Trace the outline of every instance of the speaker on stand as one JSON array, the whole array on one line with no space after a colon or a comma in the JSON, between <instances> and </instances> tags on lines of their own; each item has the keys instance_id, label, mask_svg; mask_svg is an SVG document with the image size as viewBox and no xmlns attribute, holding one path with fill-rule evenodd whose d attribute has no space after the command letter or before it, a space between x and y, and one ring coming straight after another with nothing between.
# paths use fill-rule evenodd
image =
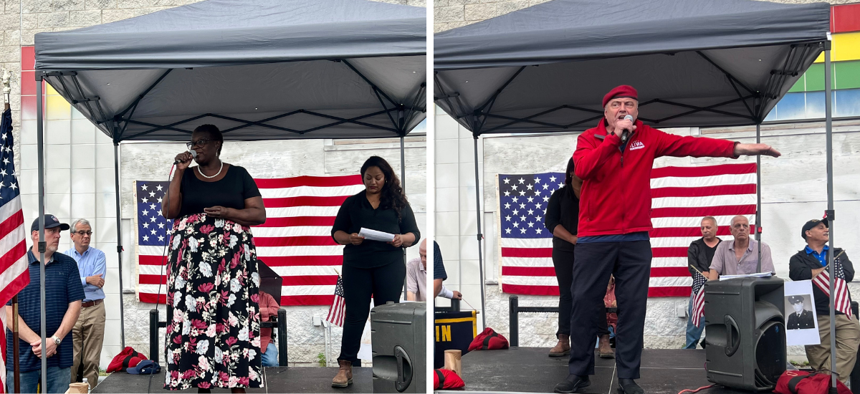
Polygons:
<instances>
[{"instance_id":1,"label":"speaker on stand","mask_svg":"<svg viewBox=\"0 0 860 394\"><path fill-rule=\"evenodd\" d=\"M707 377L710 382L729 387L752 391L772 390L781 374L785 371L787 359L786 346L783 280L775 277L765 278L747 278L710 282L705 285L705 306Z\"/></svg>"},{"instance_id":2,"label":"speaker on stand","mask_svg":"<svg viewBox=\"0 0 860 394\"><path fill-rule=\"evenodd\" d=\"M426 391L426 302L396 303L391 302L371 309L371 334L373 365L373 393L397 393L401 392L422 393Z\"/></svg>"}]
</instances>

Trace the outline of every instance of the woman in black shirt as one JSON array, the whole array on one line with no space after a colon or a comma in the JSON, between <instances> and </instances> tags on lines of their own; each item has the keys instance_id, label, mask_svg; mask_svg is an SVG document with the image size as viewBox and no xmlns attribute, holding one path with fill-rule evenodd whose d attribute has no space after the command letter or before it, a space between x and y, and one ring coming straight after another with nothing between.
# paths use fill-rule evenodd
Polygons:
<instances>
[{"instance_id":1,"label":"woman in black shirt","mask_svg":"<svg viewBox=\"0 0 860 394\"><path fill-rule=\"evenodd\" d=\"M260 323L258 306L260 277L258 272L255 248L249 226L262 224L267 220L262 198L254 181L244 168L224 163L219 157L223 141L222 133L214 125L203 125L194 130L188 147L196 152L196 158L186 151L176 156L176 172L169 186L162 213L165 218L175 219L170 241L167 304L167 370L164 388L174 390L197 387L200 392L210 392L212 387L230 388L233 393L244 393L247 387L261 387ZM199 165L189 168L192 158Z\"/></svg>"},{"instance_id":2,"label":"woman in black shirt","mask_svg":"<svg viewBox=\"0 0 860 394\"><path fill-rule=\"evenodd\" d=\"M372 294L375 306L383 305L388 301L399 302L406 272L402 248L411 246L418 242L420 235L413 212L407 201L399 180L390 165L380 157L372 156L363 165L360 170L366 190L346 199L338 211L331 233L337 244L345 245L342 271L343 287L346 306L341 352L338 358L340 369L332 382L332 387L344 388L352 384L352 365L361 365L357 355L364 326L369 314L369 305ZM357 234L364 228L394 234L394 240L387 242L366 240Z\"/></svg>"}]
</instances>

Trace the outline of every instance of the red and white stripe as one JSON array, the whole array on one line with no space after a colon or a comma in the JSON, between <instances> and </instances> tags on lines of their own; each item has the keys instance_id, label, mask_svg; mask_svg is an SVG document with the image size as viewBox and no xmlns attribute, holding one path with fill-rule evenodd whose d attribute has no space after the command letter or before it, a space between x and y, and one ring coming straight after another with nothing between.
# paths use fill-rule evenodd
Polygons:
<instances>
[{"instance_id":1,"label":"red and white stripe","mask_svg":"<svg viewBox=\"0 0 860 394\"><path fill-rule=\"evenodd\" d=\"M702 217L714 215L718 225L717 235L730 240L730 221L736 215L746 215L753 224L756 207L756 163L742 163L692 167L666 167L654 168L651 173L652 221L653 229L650 233L653 255L649 283L649 297L690 297L692 281L687 266L687 251L691 242L701 237L700 225ZM500 238L501 274L502 291L506 293L537 295L558 295L558 286L552 262L552 242L551 238L533 239Z\"/></svg>"},{"instance_id":2,"label":"red and white stripe","mask_svg":"<svg viewBox=\"0 0 860 394\"><path fill-rule=\"evenodd\" d=\"M20 196L16 196L11 200L0 206L0 302L4 305L30 283L27 253L27 234L24 228L23 214L21 208ZM6 392L6 356L7 352L6 323L6 312L0 314L0 322L2 326L0 330L0 366L2 387L0 393Z\"/></svg>"},{"instance_id":3,"label":"red and white stripe","mask_svg":"<svg viewBox=\"0 0 860 394\"><path fill-rule=\"evenodd\" d=\"M252 228L258 257L284 279L283 283L280 306L304 305L331 305L334 289L343 259L343 246L336 244L331 236L331 229L340 206L346 198L364 189L360 175L343 176L306 176L272 179L255 179L263 198L267 216L266 224ZM139 246L140 298L142 302L154 302L158 290L158 278L166 284L162 264L167 260L162 258L164 248L160 246ZM166 289L163 285L160 292L162 303Z\"/></svg>"},{"instance_id":4,"label":"red and white stripe","mask_svg":"<svg viewBox=\"0 0 860 394\"><path fill-rule=\"evenodd\" d=\"M847 284L843 279L836 277L834 280L835 292L834 305L836 311L843 312L850 321L852 314L849 292ZM830 281L828 269L826 269L813 278L813 283L829 297L831 296L830 285Z\"/></svg>"}]
</instances>

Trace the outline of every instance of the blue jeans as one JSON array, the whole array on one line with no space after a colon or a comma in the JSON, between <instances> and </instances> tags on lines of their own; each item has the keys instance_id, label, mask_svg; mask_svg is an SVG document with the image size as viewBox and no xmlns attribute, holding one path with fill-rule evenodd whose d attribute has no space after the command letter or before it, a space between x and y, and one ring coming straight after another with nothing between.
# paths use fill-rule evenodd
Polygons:
<instances>
[{"instance_id":1,"label":"blue jeans","mask_svg":"<svg viewBox=\"0 0 860 394\"><path fill-rule=\"evenodd\" d=\"M48 367L47 370L47 392L61 394L66 392L69 388L71 376L71 368ZM21 393L37 393L37 386L41 378L41 369L33 371L20 373L20 385ZM7 392L14 393L14 371L7 371Z\"/></svg>"},{"instance_id":2,"label":"blue jeans","mask_svg":"<svg viewBox=\"0 0 860 394\"><path fill-rule=\"evenodd\" d=\"M696 345L697 346L705 327L704 320L700 321L700 326L696 327L693 323L692 319L692 315L693 299L694 295L691 295L688 307L688 319L686 329L686 344L684 349L696 349Z\"/></svg>"},{"instance_id":3,"label":"blue jeans","mask_svg":"<svg viewBox=\"0 0 860 394\"><path fill-rule=\"evenodd\" d=\"M269 343L264 354L262 356L262 367L275 367L279 366L278 359L278 352L277 348L273 343Z\"/></svg>"}]
</instances>

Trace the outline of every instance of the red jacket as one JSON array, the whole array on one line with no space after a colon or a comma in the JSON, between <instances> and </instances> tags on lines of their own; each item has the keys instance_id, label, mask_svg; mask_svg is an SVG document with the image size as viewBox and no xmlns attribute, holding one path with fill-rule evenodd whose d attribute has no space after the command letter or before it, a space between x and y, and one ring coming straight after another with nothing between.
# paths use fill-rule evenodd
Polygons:
<instances>
[{"instance_id":1,"label":"red jacket","mask_svg":"<svg viewBox=\"0 0 860 394\"><path fill-rule=\"evenodd\" d=\"M630 137L622 154L620 138L613 134L607 135L605 123L602 119L598 127L587 130L579 136L577 146L573 156L576 175L583 180L580 201L578 236L618 235L652 230L651 217L650 175L654 159L661 156L732 157L735 143L731 141L699 137L673 135L648 126L637 120L636 130Z\"/></svg>"}]
</instances>

